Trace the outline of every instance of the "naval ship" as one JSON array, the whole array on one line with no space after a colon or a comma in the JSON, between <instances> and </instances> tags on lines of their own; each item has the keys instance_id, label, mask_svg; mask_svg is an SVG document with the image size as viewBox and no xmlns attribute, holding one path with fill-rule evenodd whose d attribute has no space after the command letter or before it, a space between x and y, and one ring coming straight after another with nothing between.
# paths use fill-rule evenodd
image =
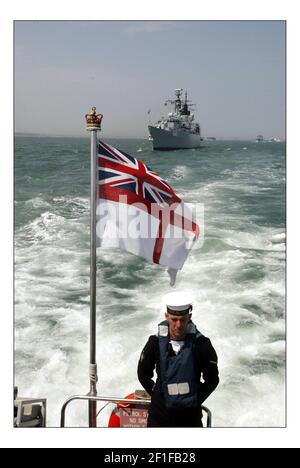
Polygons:
<instances>
[{"instance_id":1,"label":"naval ship","mask_svg":"<svg viewBox=\"0 0 300 468\"><path fill-rule=\"evenodd\" d=\"M199 123L194 121L194 115L190 110L193 104L190 104L187 98L187 92L185 92L185 100L182 99L183 89L175 89L175 100L166 100L165 105L169 103L174 104L174 111L169 113L167 117L163 117L156 124L148 126L149 132L149 139L152 141L154 150L169 150L178 149L197 148L201 146L201 132Z\"/></svg>"}]
</instances>

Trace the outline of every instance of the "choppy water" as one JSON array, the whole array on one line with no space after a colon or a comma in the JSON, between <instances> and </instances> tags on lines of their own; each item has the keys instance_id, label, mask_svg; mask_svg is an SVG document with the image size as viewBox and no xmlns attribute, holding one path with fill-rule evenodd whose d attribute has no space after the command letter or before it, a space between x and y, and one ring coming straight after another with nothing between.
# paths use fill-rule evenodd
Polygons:
<instances>
[{"instance_id":1,"label":"choppy water","mask_svg":"<svg viewBox=\"0 0 300 468\"><path fill-rule=\"evenodd\" d=\"M193 317L200 330L211 339L219 355L221 384L205 404L212 410L214 426L223 427L249 426L264 427L285 425L285 147L283 143L225 142L210 142L200 149L162 153L152 152L150 142L143 140L111 140L110 143L146 162L172 185L184 201L205 203L205 241L202 248L196 246L178 277L178 289L191 289L196 299ZM46 397L48 401L48 425L59 426L61 404L69 395L89 392L88 362L89 356L89 139L17 137L15 141L15 382L22 396ZM162 317L161 298L170 289L165 269L147 263L141 259L120 251L109 252L98 250L98 341L99 391L103 395L124 396L140 386L137 381L136 370L139 354L149 335L156 332L156 326ZM67 424L87 426L86 403L75 403L68 413ZM106 426L108 412L104 411L98 424Z\"/></svg>"}]
</instances>

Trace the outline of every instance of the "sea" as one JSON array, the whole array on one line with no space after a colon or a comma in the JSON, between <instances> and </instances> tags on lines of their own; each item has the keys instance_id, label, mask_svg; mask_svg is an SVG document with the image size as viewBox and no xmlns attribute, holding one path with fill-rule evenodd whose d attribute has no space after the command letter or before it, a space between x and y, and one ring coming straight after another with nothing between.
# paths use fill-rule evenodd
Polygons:
<instances>
[{"instance_id":1,"label":"sea","mask_svg":"<svg viewBox=\"0 0 300 468\"><path fill-rule=\"evenodd\" d=\"M285 280L286 256L285 177L285 142L226 141L203 141L203 148L165 152L153 151L150 141L141 139L107 139L108 143L140 159L166 179L183 201L204 206L204 242L195 245L177 279L176 290L190 291L194 297L193 321L204 335L210 338L219 358L220 384L204 404L212 411L212 427L285 427L286 353ZM15 206L14 210L15 305L14 309L15 327L15 383L22 397L47 398L47 426L59 427L61 406L70 395L85 395L89 390L89 231L90 138L41 137L15 136ZM98 395L121 398L141 388L137 378L137 365L141 351L151 334L157 333L157 325L163 318L162 297L171 290L165 267L151 264L140 258L119 250L103 250L99 248L97 254L97 357L99 378ZM88 425L87 403L81 401L70 404L66 416L66 426L84 427ZM98 427L106 427L113 407L99 404Z\"/></svg>"}]
</instances>

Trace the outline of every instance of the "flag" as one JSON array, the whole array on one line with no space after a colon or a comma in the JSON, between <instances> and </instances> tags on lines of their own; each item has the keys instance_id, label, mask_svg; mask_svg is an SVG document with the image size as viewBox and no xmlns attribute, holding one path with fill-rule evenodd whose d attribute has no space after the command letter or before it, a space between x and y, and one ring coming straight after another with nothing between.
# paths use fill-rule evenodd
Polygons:
<instances>
[{"instance_id":1,"label":"flag","mask_svg":"<svg viewBox=\"0 0 300 468\"><path fill-rule=\"evenodd\" d=\"M97 236L100 246L111 248L119 248L131 253L142 257L150 262L167 267L171 280L171 285L175 284L177 271L182 268L187 257L200 232L199 226L195 223L191 210L176 194L171 186L154 171L142 162L128 154L100 141L98 147L98 190L97 219Z\"/></svg>"}]
</instances>

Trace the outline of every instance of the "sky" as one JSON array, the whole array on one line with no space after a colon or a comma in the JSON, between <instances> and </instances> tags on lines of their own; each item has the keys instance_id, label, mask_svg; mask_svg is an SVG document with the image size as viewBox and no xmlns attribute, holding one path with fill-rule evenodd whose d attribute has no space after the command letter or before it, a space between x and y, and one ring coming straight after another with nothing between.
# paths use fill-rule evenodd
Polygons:
<instances>
[{"instance_id":1,"label":"sky","mask_svg":"<svg viewBox=\"0 0 300 468\"><path fill-rule=\"evenodd\" d=\"M172 99L176 88L187 90L190 98L196 105L195 116L200 123L203 137L215 136L219 139L253 139L261 132L265 138L274 137L285 138L285 21L32 21L16 21L14 29L15 126L15 132L78 136L85 135L85 115L94 105L104 116L102 126L102 136L118 138L147 138L149 116L146 112L151 109L150 119L153 123L172 108L163 106L166 99Z\"/></svg>"}]
</instances>

